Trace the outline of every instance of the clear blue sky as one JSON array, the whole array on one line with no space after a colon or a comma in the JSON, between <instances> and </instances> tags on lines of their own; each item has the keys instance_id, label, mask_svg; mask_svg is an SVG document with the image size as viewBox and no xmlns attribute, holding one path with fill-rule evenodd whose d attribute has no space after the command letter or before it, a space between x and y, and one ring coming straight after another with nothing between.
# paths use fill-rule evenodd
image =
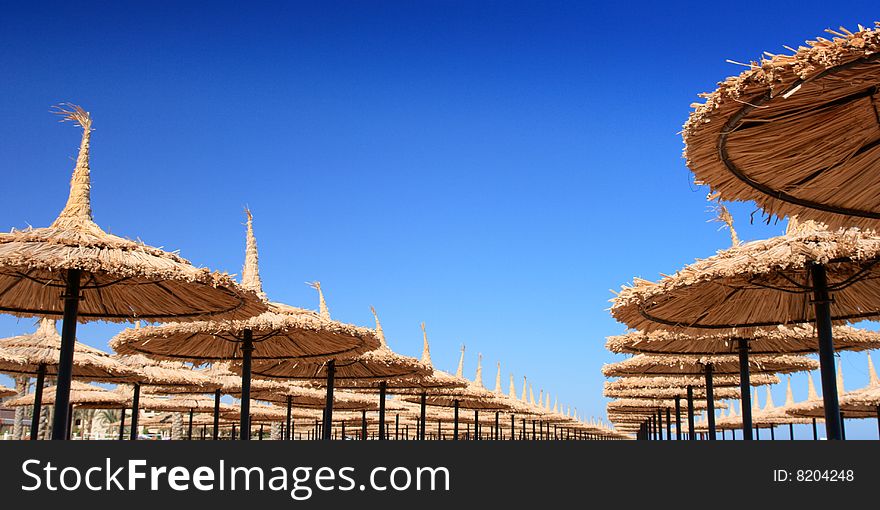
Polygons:
<instances>
[{"instance_id":1,"label":"clear blue sky","mask_svg":"<svg viewBox=\"0 0 880 510\"><path fill-rule=\"evenodd\" d=\"M496 360L520 383L522 375L583 413L604 416L601 365L616 358L603 350L604 337L625 330L606 313L610 291L637 276L652 278L729 245L728 234L707 221L705 190L695 188L682 158L679 131L697 94L742 69L724 60L747 61L821 34L824 27L870 25L877 16L876 2L802 2L797 6L749 1L717 7L704 3L615 2L601 7L584 2L186 2L81 2L43 3L5 2L0 20L0 154L4 183L0 211L2 228L48 225L63 205L80 133L48 115L48 106L65 100L82 104L93 113L93 203L96 221L108 231L180 252L196 264L238 273L243 259L243 206L254 210L265 288L272 299L315 308L317 299L303 281L321 280L335 319L370 325L369 305L377 306L393 349L416 356L421 346L419 322L427 322L435 365L453 371L461 342L468 346L466 371L472 376L478 351L484 354L485 383L493 385ZM782 225L748 225L751 205L733 208L743 238L779 235ZM864 355L843 355L848 389L867 382ZM120 327L97 324L80 328L81 340L101 348ZM0 336L30 331L33 322L2 317ZM876 424L868 422L849 426L850 436L876 437ZM796 397L804 398L803 378L796 378ZM775 390L777 405L785 399L782 388Z\"/></svg>"}]
</instances>

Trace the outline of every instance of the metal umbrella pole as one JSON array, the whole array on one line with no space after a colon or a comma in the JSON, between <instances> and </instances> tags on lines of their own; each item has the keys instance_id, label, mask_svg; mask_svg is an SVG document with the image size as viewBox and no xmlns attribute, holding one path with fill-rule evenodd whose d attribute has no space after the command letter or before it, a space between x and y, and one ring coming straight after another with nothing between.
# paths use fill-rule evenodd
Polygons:
<instances>
[{"instance_id":1,"label":"metal umbrella pole","mask_svg":"<svg viewBox=\"0 0 880 510\"><path fill-rule=\"evenodd\" d=\"M425 440L425 430L426 408L426 393L424 390L421 395L420 404L420 421L419 440Z\"/></svg>"},{"instance_id":2,"label":"metal umbrella pole","mask_svg":"<svg viewBox=\"0 0 880 510\"><path fill-rule=\"evenodd\" d=\"M137 440L139 433L138 427L139 409L140 384L136 382L133 386L132 411L130 440Z\"/></svg>"},{"instance_id":3,"label":"metal umbrella pole","mask_svg":"<svg viewBox=\"0 0 880 510\"><path fill-rule=\"evenodd\" d=\"M386 439L385 420L385 408L386 400L387 382L382 380L379 385L379 433L378 440L382 441Z\"/></svg>"},{"instance_id":4,"label":"metal umbrella pole","mask_svg":"<svg viewBox=\"0 0 880 510\"><path fill-rule=\"evenodd\" d=\"M42 396L46 370L45 364L41 364L38 366L35 390L33 412L30 431L30 440L37 440L38 436L40 418L42 402Z\"/></svg>"},{"instance_id":5,"label":"metal umbrella pole","mask_svg":"<svg viewBox=\"0 0 880 510\"><path fill-rule=\"evenodd\" d=\"M680 396L676 395L675 400L676 427L676 432L677 440L681 441L683 438L681 419L681 407Z\"/></svg>"},{"instance_id":6,"label":"metal umbrella pole","mask_svg":"<svg viewBox=\"0 0 880 510\"><path fill-rule=\"evenodd\" d=\"M713 365L710 363L705 366L705 375L707 407L708 431L708 439L713 441L716 440L715 413L714 397L713 378L713 373L714 369Z\"/></svg>"},{"instance_id":7,"label":"metal umbrella pole","mask_svg":"<svg viewBox=\"0 0 880 510\"><path fill-rule=\"evenodd\" d=\"M693 391L693 387L689 385L687 388L688 419L688 436L689 440L696 440L694 429L694 410Z\"/></svg>"},{"instance_id":8,"label":"metal umbrella pole","mask_svg":"<svg viewBox=\"0 0 880 510\"><path fill-rule=\"evenodd\" d=\"M459 440L459 401L454 399L454 436L453 440Z\"/></svg>"},{"instance_id":9,"label":"metal umbrella pole","mask_svg":"<svg viewBox=\"0 0 880 510\"><path fill-rule=\"evenodd\" d=\"M67 440L66 427L69 420L69 400L71 383L79 302L81 298L80 293L81 269L68 269L65 293L62 296L64 304L59 363L57 371L55 407L51 440Z\"/></svg>"},{"instance_id":10,"label":"metal umbrella pole","mask_svg":"<svg viewBox=\"0 0 880 510\"><path fill-rule=\"evenodd\" d=\"M362 414L361 439L363 440L367 440L367 427L366 410L362 410Z\"/></svg>"},{"instance_id":11,"label":"metal umbrella pole","mask_svg":"<svg viewBox=\"0 0 880 510\"><path fill-rule=\"evenodd\" d=\"M214 400L213 423L213 440L219 440L219 419L220 403L221 393L220 389L216 389L214 393Z\"/></svg>"},{"instance_id":12,"label":"metal umbrella pole","mask_svg":"<svg viewBox=\"0 0 880 510\"><path fill-rule=\"evenodd\" d=\"M325 409L324 416L323 440L332 440L332 425L333 407L335 376L335 360L332 359L327 362L327 383Z\"/></svg>"},{"instance_id":13,"label":"metal umbrella pole","mask_svg":"<svg viewBox=\"0 0 880 510\"><path fill-rule=\"evenodd\" d=\"M742 419L743 439L747 441L753 440L752 429L752 416L751 393L749 359L749 347L747 339L738 339L738 346L740 377L740 386Z\"/></svg>"},{"instance_id":14,"label":"metal umbrella pole","mask_svg":"<svg viewBox=\"0 0 880 510\"><path fill-rule=\"evenodd\" d=\"M671 411L667 406L666 411L666 422L667 436L667 440L672 440L671 423Z\"/></svg>"},{"instance_id":15,"label":"metal umbrella pole","mask_svg":"<svg viewBox=\"0 0 880 510\"><path fill-rule=\"evenodd\" d=\"M240 439L245 441L250 440L250 399L251 381L252 353L254 349L253 344L253 335L251 329L244 329L241 350L242 356L241 397L240 408Z\"/></svg>"},{"instance_id":16,"label":"metal umbrella pole","mask_svg":"<svg viewBox=\"0 0 880 510\"><path fill-rule=\"evenodd\" d=\"M127 408L123 408L121 409L120 410L120 420L119 435L118 440L124 440L125 420L126 412Z\"/></svg>"},{"instance_id":17,"label":"metal umbrella pole","mask_svg":"<svg viewBox=\"0 0 880 510\"><path fill-rule=\"evenodd\" d=\"M834 363L834 352L830 306L832 300L829 294L826 269L822 264L810 264L810 272L813 284L813 301L816 319L816 327L819 339L819 351L820 373L822 388L822 396L824 404L827 440L843 440L842 421L840 417L840 407L837 393L836 374Z\"/></svg>"}]
</instances>

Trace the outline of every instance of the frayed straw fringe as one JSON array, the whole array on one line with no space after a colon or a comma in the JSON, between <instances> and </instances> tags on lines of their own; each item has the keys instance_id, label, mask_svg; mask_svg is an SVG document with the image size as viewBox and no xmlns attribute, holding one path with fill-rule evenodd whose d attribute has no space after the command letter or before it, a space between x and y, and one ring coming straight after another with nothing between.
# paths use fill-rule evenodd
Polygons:
<instances>
[{"instance_id":1,"label":"frayed straw fringe","mask_svg":"<svg viewBox=\"0 0 880 510\"><path fill-rule=\"evenodd\" d=\"M608 377L655 375L672 375L676 374L695 375L704 373L706 364L712 364L714 373L721 375L728 375L739 374L739 357L732 355L714 355L710 356L694 355L638 355L620 362L603 365L602 374ZM815 370L819 368L819 362L805 356L785 355L756 355L749 358L749 367L751 372L786 373Z\"/></svg>"},{"instance_id":2,"label":"frayed straw fringe","mask_svg":"<svg viewBox=\"0 0 880 510\"><path fill-rule=\"evenodd\" d=\"M873 171L880 163L880 146L862 149L880 138L875 103L879 96L875 88L880 82L880 63L874 58L880 50L880 29L859 27L857 32L843 31L830 40L823 38L808 42L788 55L770 55L737 76L726 78L714 92L703 95L705 103L697 104L683 128L686 160L697 182L707 184L726 201L754 201L771 216L800 216L838 227L858 226L875 229L880 227L878 220L809 208L776 198L752 187L729 170L719 154L720 136L730 129L726 147L728 158L749 178L772 189L815 203L875 213L880 212L880 182ZM745 107L751 110L734 125L727 124Z\"/></svg>"}]
</instances>

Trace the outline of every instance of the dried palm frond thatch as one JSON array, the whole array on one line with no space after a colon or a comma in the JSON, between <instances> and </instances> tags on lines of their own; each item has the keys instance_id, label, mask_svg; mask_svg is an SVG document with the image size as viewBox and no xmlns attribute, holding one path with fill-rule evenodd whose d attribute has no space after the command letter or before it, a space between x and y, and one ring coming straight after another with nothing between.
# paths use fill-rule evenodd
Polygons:
<instances>
[{"instance_id":1,"label":"dried palm frond thatch","mask_svg":"<svg viewBox=\"0 0 880 510\"><path fill-rule=\"evenodd\" d=\"M624 361L604 365L601 372L607 377L660 375L698 375L704 373L706 366L711 364L715 374L726 375L738 374L740 369L738 356L732 355L637 355ZM749 370L754 373L787 373L813 370L819 367L819 362L805 356L787 355L757 355L749 357Z\"/></svg>"},{"instance_id":2,"label":"dried palm frond thatch","mask_svg":"<svg viewBox=\"0 0 880 510\"><path fill-rule=\"evenodd\" d=\"M880 227L880 182L875 171L880 161L880 127L875 104L880 96L880 30L880 25L871 28L859 26L857 30L829 31L834 37L812 40L787 54L768 54L739 75L728 78L712 93L703 94L705 102L696 104L684 127L685 156L697 182L708 185L726 201L754 201L769 214L781 217L794 215L839 227L857 226L875 229Z\"/></svg>"},{"instance_id":3,"label":"dried palm frond thatch","mask_svg":"<svg viewBox=\"0 0 880 510\"><path fill-rule=\"evenodd\" d=\"M68 270L77 269L82 271L78 320L82 322L93 320L124 322L140 318L155 321L189 321L207 317L247 318L265 310L256 295L239 287L229 275L194 266L176 254L106 233L92 219L89 156L92 119L79 105L62 104L55 112L83 128L83 134L66 205L52 225L45 228L29 228L0 234L0 289L4 289L0 303L0 311L22 317L38 316L61 317L64 302L58 295L66 286Z\"/></svg>"}]
</instances>

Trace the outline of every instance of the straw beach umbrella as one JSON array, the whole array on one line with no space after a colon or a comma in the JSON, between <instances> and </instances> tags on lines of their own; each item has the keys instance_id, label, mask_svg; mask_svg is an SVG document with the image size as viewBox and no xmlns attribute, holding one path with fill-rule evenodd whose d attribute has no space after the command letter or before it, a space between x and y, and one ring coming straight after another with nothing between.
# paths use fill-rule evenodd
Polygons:
<instances>
[{"instance_id":1,"label":"straw beach umbrella","mask_svg":"<svg viewBox=\"0 0 880 510\"><path fill-rule=\"evenodd\" d=\"M91 218L89 157L92 120L86 111L75 105L62 105L57 110L64 120L71 120L84 129L66 206L48 228L31 228L0 234L0 311L23 317L37 316L63 318L61 354L58 365L58 396L54 418L53 439L62 439L67 420L67 408L77 321L103 320L113 322L129 321L139 318L154 321L188 321L210 316L237 318L249 317L266 309L253 294L242 289L227 275L195 267L177 255L106 233Z\"/></svg>"},{"instance_id":2,"label":"straw beach umbrella","mask_svg":"<svg viewBox=\"0 0 880 510\"><path fill-rule=\"evenodd\" d=\"M73 407L88 409L117 409L126 405L125 397L115 392L73 380L69 389L67 421L62 430L58 431L60 437L56 437L56 432L53 428L53 437L57 439L69 439ZM7 401L3 404L8 407L29 406L35 405L36 394L31 394ZM57 386L47 387L41 398L44 403L57 405Z\"/></svg>"},{"instance_id":3,"label":"straw beach umbrella","mask_svg":"<svg viewBox=\"0 0 880 510\"><path fill-rule=\"evenodd\" d=\"M135 432L138 427L140 392L142 386L174 388L169 393L205 393L214 391L220 387L219 383L213 381L203 374L180 362L155 360L142 355L118 355L114 358L123 364L138 371L139 376L134 379L133 390L131 399L132 417L132 427ZM125 410L122 408L120 420L120 440L124 431L125 415ZM136 432L131 435L136 438Z\"/></svg>"},{"instance_id":4,"label":"straw beach umbrella","mask_svg":"<svg viewBox=\"0 0 880 510\"><path fill-rule=\"evenodd\" d=\"M669 387L678 388L689 386L700 387L705 384L705 377L681 375L679 376L649 376L645 377L633 376L626 376L605 383L605 388L611 390L620 390L634 388L665 388ZM714 377L713 381L715 388L740 387L740 381L738 375L719 375ZM780 383L779 379L775 374L759 373L750 377L750 385L755 386L760 386Z\"/></svg>"},{"instance_id":5,"label":"straw beach umbrella","mask_svg":"<svg viewBox=\"0 0 880 510\"><path fill-rule=\"evenodd\" d=\"M750 336L733 333L722 333L694 335L662 330L646 333L637 331L606 339L606 347L613 352L657 354L713 354L738 352L740 359L741 392L743 399L743 428L747 431L744 438L749 439L752 421L748 391L743 391L750 376L748 361L750 355L769 355L782 353L795 354L819 352L818 334L812 325L805 324L792 326L779 326L754 331ZM863 350L880 348L880 333L844 326L834 326L833 331L836 350ZM714 370L707 364L706 369L707 388L712 385ZM709 437L714 440L713 420L709 418ZM732 232L733 226L729 223Z\"/></svg>"},{"instance_id":6,"label":"straw beach umbrella","mask_svg":"<svg viewBox=\"0 0 880 510\"><path fill-rule=\"evenodd\" d=\"M240 360L242 385L241 440L250 440L250 430L247 418L250 394L252 360L291 359L321 361L354 356L378 347L378 341L371 330L333 321L314 312L286 307L282 313L280 307L270 306L270 310L245 320L202 321L124 330L110 341L111 347L119 353L129 354L140 353L154 358L187 361L198 363L207 361ZM242 286L258 296L263 292L259 276L257 248L251 212L246 209L247 219L245 262L242 274ZM326 306L320 293L323 311Z\"/></svg>"},{"instance_id":7,"label":"straw beach umbrella","mask_svg":"<svg viewBox=\"0 0 880 510\"><path fill-rule=\"evenodd\" d=\"M388 347L382 326L374 307L370 307L376 324L375 334L379 342L378 348L356 356L320 364L291 360L257 361L253 368L255 375L266 378L301 381L324 385L329 395L334 391L328 381L333 381L333 387L371 391L377 391L379 395L379 440L385 440L385 403L388 390L404 388L430 388L454 386L458 382L429 377L433 372L424 324L422 326L424 339L422 360L396 354ZM325 400L326 412L332 418L332 403ZM325 303L322 307L326 318L330 316ZM320 301L324 304L323 293Z\"/></svg>"},{"instance_id":8,"label":"straw beach umbrella","mask_svg":"<svg viewBox=\"0 0 880 510\"><path fill-rule=\"evenodd\" d=\"M816 322L823 391L826 400L828 438L840 439L840 424L835 402L832 325L877 315L880 311L880 285L874 272L880 270L880 237L856 230L831 232L812 222L801 223L791 219L785 235L735 246L692 264L656 283L637 279L632 286L625 286L613 302L612 315L629 326L645 331L667 330L696 335L711 331L747 336L757 330L776 326ZM747 352L747 342L740 342L740 350Z\"/></svg>"},{"instance_id":9,"label":"straw beach umbrella","mask_svg":"<svg viewBox=\"0 0 880 510\"><path fill-rule=\"evenodd\" d=\"M482 355L479 353L477 369L474 380L463 387L443 390L434 392L429 395L423 392L419 397L409 396L402 396L402 400L419 403L424 411L424 406L432 406L452 408L454 412L454 438L457 439L459 413L459 409L469 409L474 411L475 430L474 438L479 438L479 411L483 410L494 411L511 409L512 405L508 403L506 399L499 398L495 393L489 391L483 386L482 377ZM463 345L456 375L457 380L462 378L464 351ZM423 418L420 434L420 438L424 439L425 427Z\"/></svg>"},{"instance_id":10,"label":"straw beach umbrella","mask_svg":"<svg viewBox=\"0 0 880 510\"><path fill-rule=\"evenodd\" d=\"M868 357L869 383L866 387L849 392L842 392L843 381L839 380L838 387L842 390L839 396L840 402L840 412L843 418L869 418L876 417L880 430L880 382L870 356ZM815 419L824 416L823 400L816 395L815 390L811 390L808 400L787 407L786 411L790 416Z\"/></svg>"},{"instance_id":11,"label":"straw beach umbrella","mask_svg":"<svg viewBox=\"0 0 880 510\"><path fill-rule=\"evenodd\" d=\"M57 377L59 370L59 363L62 341L57 331L55 319L39 319L37 330L33 333L11 337L0 340L0 348L5 352L20 357L22 363L16 364L6 363L1 371L13 375L36 376L34 399L30 437L31 441L37 439L45 376ZM140 375L137 370L120 363L109 354L75 340L73 345L72 376L75 380L114 383L135 381Z\"/></svg>"},{"instance_id":12,"label":"straw beach umbrella","mask_svg":"<svg viewBox=\"0 0 880 510\"><path fill-rule=\"evenodd\" d=\"M621 376L657 376L706 374L709 366L712 374L727 375L739 374L742 378L741 364L742 358L734 355L637 355L621 362L603 366L602 371L606 377ZM748 358L748 372L767 373L786 373L811 370L818 366L817 362L804 356L790 355L756 355ZM708 389L713 377L706 376L707 398L710 420L710 435L713 434L714 409L712 403L716 399ZM687 386L686 391L689 410L693 400L693 386ZM680 428L680 407L676 405L676 423ZM744 389L741 378L741 393L748 393Z\"/></svg>"},{"instance_id":13,"label":"straw beach umbrella","mask_svg":"<svg viewBox=\"0 0 880 510\"><path fill-rule=\"evenodd\" d=\"M880 228L880 178L875 170L880 159L880 135L875 108L880 82L880 29L859 26L857 32L828 30L833 39L817 38L785 54L765 53L760 62L750 64L749 69L720 83L716 91L703 95L705 103L696 104L683 130L687 163L697 182L708 185L725 200L754 201L770 215L803 217L838 227L858 226L871 229Z\"/></svg>"}]
</instances>

